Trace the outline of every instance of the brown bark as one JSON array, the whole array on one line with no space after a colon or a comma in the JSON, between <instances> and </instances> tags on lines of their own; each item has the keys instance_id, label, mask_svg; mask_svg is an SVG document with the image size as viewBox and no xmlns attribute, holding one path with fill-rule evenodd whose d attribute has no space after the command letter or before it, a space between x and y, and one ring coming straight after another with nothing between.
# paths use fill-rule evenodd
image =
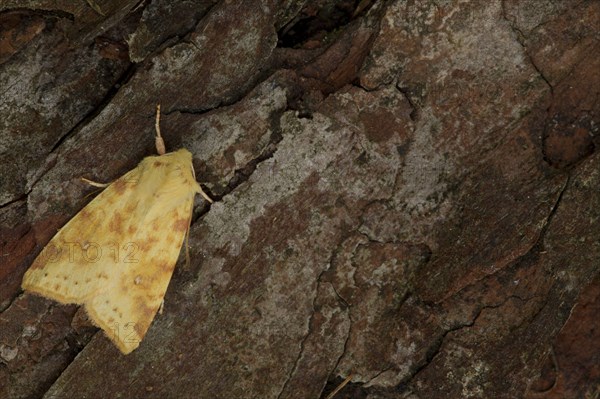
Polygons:
<instances>
[{"instance_id":1,"label":"brown bark","mask_svg":"<svg viewBox=\"0 0 600 399\"><path fill-rule=\"evenodd\" d=\"M473 2L395 1L236 1L182 0L55 2L30 0L0 4L0 288L0 398L154 397L159 398L323 398L350 374L352 379L335 398L593 398L600 394L600 328L600 157L597 152L600 121L600 3L595 1L477 1ZM162 103L162 132L169 150L185 147L193 153L197 177L217 201L209 206L198 200L190 235L191 266L181 259L166 294L164 307L136 352L124 357L73 305L65 306L20 291L22 275L53 234L88 202L95 189L79 182L79 177L111 182L152 153L155 103Z\"/></svg>"}]
</instances>

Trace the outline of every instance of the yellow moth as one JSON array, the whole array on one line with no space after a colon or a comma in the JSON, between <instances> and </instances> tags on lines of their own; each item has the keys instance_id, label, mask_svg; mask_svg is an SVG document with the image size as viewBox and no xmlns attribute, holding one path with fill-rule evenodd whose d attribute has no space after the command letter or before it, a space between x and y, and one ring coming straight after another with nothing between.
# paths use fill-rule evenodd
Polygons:
<instances>
[{"instance_id":1,"label":"yellow moth","mask_svg":"<svg viewBox=\"0 0 600 399\"><path fill-rule=\"evenodd\" d=\"M200 193L207 201L212 202L195 180L191 153L185 149L166 153L159 126L160 106L158 106L156 120L156 145L159 155L144 158L138 166L110 184L98 184L85 179L90 184L106 188L59 231L37 257L23 278L22 288L65 304L82 304L92 321L99 326L124 354L130 353L139 345L161 305L183 243L189 231L195 194Z\"/></svg>"}]
</instances>

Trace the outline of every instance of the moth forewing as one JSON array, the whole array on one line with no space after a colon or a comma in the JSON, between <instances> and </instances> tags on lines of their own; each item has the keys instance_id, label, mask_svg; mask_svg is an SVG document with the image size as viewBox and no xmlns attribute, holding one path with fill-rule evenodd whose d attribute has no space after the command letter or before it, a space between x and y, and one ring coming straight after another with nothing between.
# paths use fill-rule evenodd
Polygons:
<instances>
[{"instance_id":1,"label":"moth forewing","mask_svg":"<svg viewBox=\"0 0 600 399\"><path fill-rule=\"evenodd\" d=\"M138 166L110 184L62 228L43 249L24 276L22 286L24 290L39 294L65 304L72 303L83 305L92 321L101 328L123 353L127 354L138 347L161 305L191 221L194 197L197 192L209 199L195 180L191 153L184 148L174 152L144 158Z\"/></svg>"}]
</instances>

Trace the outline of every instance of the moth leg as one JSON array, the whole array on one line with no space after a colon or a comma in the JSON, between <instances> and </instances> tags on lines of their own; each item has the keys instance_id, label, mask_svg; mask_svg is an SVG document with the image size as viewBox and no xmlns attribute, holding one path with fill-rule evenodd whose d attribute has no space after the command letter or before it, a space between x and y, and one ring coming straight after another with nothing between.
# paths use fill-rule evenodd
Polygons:
<instances>
[{"instance_id":1,"label":"moth leg","mask_svg":"<svg viewBox=\"0 0 600 399\"><path fill-rule=\"evenodd\" d=\"M193 201L190 205L190 214L189 218L188 225L185 235L185 246L186 264L186 268L189 269L191 263L190 259L189 248L189 236L192 218L193 216Z\"/></svg>"},{"instance_id":2,"label":"moth leg","mask_svg":"<svg viewBox=\"0 0 600 399\"><path fill-rule=\"evenodd\" d=\"M202 196L205 199L210 203L211 203L215 202L203 191L201 187L200 186L200 190L199 192Z\"/></svg>"},{"instance_id":3,"label":"moth leg","mask_svg":"<svg viewBox=\"0 0 600 399\"><path fill-rule=\"evenodd\" d=\"M100 183L87 179L83 177L80 177L81 180L87 183L92 186L96 187L103 188L107 187L110 183Z\"/></svg>"},{"instance_id":4,"label":"moth leg","mask_svg":"<svg viewBox=\"0 0 600 399\"><path fill-rule=\"evenodd\" d=\"M210 203L214 203L214 202L202 189L200 185L199 184L199 189L200 189L199 193ZM196 178L195 171L192 165L191 171L192 169L192 174L194 178L195 180Z\"/></svg>"},{"instance_id":5,"label":"moth leg","mask_svg":"<svg viewBox=\"0 0 600 399\"><path fill-rule=\"evenodd\" d=\"M158 314L162 315L163 314L164 306L164 298L161 302L158 312Z\"/></svg>"},{"instance_id":6,"label":"moth leg","mask_svg":"<svg viewBox=\"0 0 600 399\"><path fill-rule=\"evenodd\" d=\"M155 126L156 134L155 143L157 151L159 155L164 155L166 152L165 144L160 131L160 104L157 104L156 113Z\"/></svg>"},{"instance_id":7,"label":"moth leg","mask_svg":"<svg viewBox=\"0 0 600 399\"><path fill-rule=\"evenodd\" d=\"M187 229L185 238L186 260L186 268L190 269L189 268L191 263L190 259L189 248L189 231L190 227L188 225L188 231ZM191 223L191 216L190 218L190 225Z\"/></svg>"}]
</instances>

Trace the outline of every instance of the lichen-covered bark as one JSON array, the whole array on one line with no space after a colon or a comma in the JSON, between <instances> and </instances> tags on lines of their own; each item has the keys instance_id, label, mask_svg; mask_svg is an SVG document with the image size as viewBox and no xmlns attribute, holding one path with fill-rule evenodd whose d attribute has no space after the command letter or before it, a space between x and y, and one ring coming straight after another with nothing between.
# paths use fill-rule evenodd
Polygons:
<instances>
[{"instance_id":1,"label":"lichen-covered bark","mask_svg":"<svg viewBox=\"0 0 600 399\"><path fill-rule=\"evenodd\" d=\"M336 397L372 398L591 397L599 394L597 309L600 305L600 159L598 155L600 70L599 50L600 3L515 1L470 2L402 1L245 1L51 2L34 0L0 7L0 155L0 396L8 398L49 397L325 398L346 376L352 379ZM180 262L167 292L164 306L137 351L125 357L72 306L64 306L19 291L22 274L56 231L89 201L95 190L78 181L81 175L101 182L115 179L153 152L154 106L162 103L162 130L169 150L184 146L193 153L197 177L216 200L211 206L198 199L190 234L191 265Z\"/></svg>"}]
</instances>

